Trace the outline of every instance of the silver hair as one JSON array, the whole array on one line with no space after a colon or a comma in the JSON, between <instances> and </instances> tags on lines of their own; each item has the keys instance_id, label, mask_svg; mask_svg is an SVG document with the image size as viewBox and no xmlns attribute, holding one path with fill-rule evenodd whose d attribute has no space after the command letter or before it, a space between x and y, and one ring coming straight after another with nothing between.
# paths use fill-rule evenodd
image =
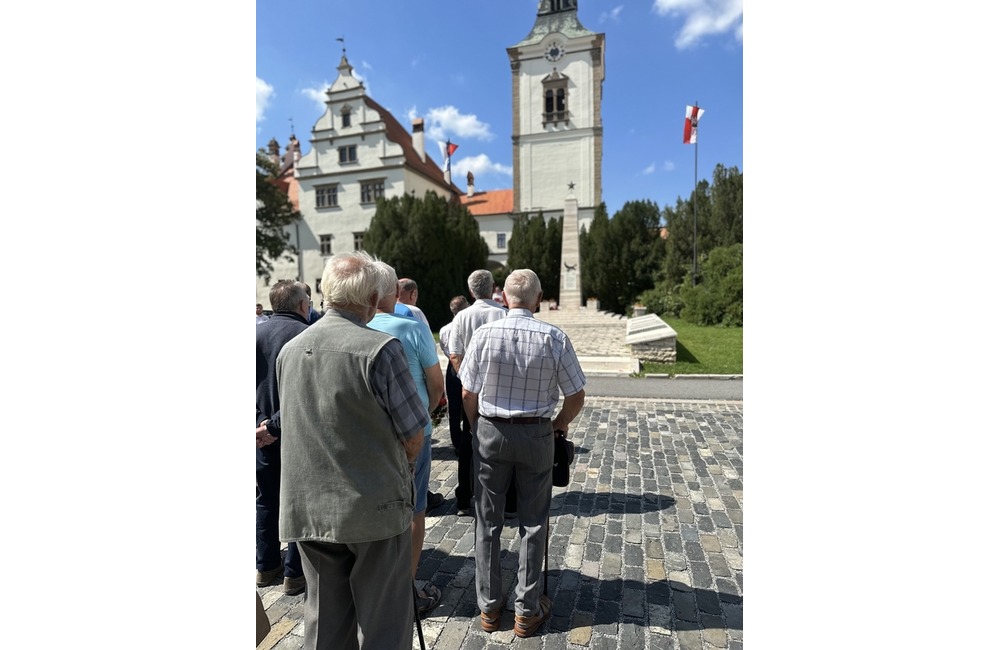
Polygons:
<instances>
[{"instance_id":1,"label":"silver hair","mask_svg":"<svg viewBox=\"0 0 1000 650\"><path fill-rule=\"evenodd\" d=\"M474 298L481 299L489 299L492 297L494 281L492 273L484 268L473 272L468 278L468 285L470 292Z\"/></svg>"},{"instance_id":2,"label":"silver hair","mask_svg":"<svg viewBox=\"0 0 1000 650\"><path fill-rule=\"evenodd\" d=\"M379 294L382 275L375 263L379 260L362 250L333 255L324 268L321 284L325 304L341 307L367 307L373 294Z\"/></svg>"},{"instance_id":3,"label":"silver hair","mask_svg":"<svg viewBox=\"0 0 1000 650\"><path fill-rule=\"evenodd\" d=\"M381 281L379 289L379 297L380 301L391 295L395 296L398 286L397 276L393 267L382 261L376 261L375 265L379 270L381 277Z\"/></svg>"},{"instance_id":4,"label":"silver hair","mask_svg":"<svg viewBox=\"0 0 1000 650\"><path fill-rule=\"evenodd\" d=\"M517 269L510 273L505 282L504 291L509 303L513 303L519 305L528 305L537 299L541 291L540 281L535 272L530 269Z\"/></svg>"}]
</instances>

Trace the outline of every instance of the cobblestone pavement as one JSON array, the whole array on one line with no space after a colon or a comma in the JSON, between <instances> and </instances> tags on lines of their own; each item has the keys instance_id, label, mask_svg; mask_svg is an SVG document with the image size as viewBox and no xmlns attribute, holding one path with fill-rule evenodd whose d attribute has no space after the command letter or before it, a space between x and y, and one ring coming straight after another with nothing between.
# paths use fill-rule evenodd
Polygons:
<instances>
[{"instance_id":1,"label":"cobblestone pavement","mask_svg":"<svg viewBox=\"0 0 1000 650\"><path fill-rule=\"evenodd\" d=\"M553 490L547 590L554 602L552 618L529 640L513 635L513 586L516 580L518 537L517 519L508 521L503 534L502 566L508 597L499 632L486 634L479 625L474 583L473 518L456 516L454 495L456 463L446 422L434 429L431 489L445 495L445 503L428 513L426 541L417 577L433 581L444 593L441 604L421 619L425 645L435 650L494 650L518 648L574 650L649 649L678 650L743 649L742 601L743 589L743 422L743 402L661 400L589 397L570 434L578 450L570 486ZM279 583L259 589L273 629L258 648L288 650L303 647L302 596L284 596ZM415 630L412 647L420 648Z\"/></svg>"}]
</instances>

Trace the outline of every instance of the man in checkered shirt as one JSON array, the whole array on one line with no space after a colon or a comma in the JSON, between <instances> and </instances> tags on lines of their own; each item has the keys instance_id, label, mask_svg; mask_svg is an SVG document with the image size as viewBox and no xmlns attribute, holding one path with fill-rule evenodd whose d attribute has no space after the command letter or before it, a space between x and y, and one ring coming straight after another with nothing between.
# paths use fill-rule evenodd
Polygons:
<instances>
[{"instance_id":1,"label":"man in checkered shirt","mask_svg":"<svg viewBox=\"0 0 1000 650\"><path fill-rule=\"evenodd\" d=\"M504 297L509 307L508 317L482 325L475 331L462 359L460 375L464 408L473 427L473 456L475 480L476 552L476 587L482 627L487 633L499 629L503 598L499 557L505 495L512 479L516 482L521 541L515 605L514 633L519 637L530 637L551 614L551 601L543 593L542 574L551 498L555 431L565 435L570 424L583 408L585 378L569 338L559 328L533 318L543 296L538 276L530 269L513 270L505 282ZM555 415L561 392L564 397L562 409Z\"/></svg>"}]
</instances>

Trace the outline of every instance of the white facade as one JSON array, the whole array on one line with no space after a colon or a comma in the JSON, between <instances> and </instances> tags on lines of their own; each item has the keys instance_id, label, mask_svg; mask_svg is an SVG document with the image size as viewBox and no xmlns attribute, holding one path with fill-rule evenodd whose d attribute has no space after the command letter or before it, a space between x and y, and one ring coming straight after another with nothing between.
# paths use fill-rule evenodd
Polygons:
<instances>
[{"instance_id":1,"label":"white facade","mask_svg":"<svg viewBox=\"0 0 1000 650\"><path fill-rule=\"evenodd\" d=\"M562 217L568 198L578 202L578 228L590 227L596 206L600 204L602 145L601 97L604 78L604 35L587 30L578 20L575 0L540 0L535 24L526 38L507 50L513 77L513 190L500 190L463 198L489 247L490 267L505 265L515 213L543 214L548 219ZM460 192L426 154L421 120L414 121L412 137L390 113L366 95L364 85L354 77L345 55L338 66L339 76L327 91L326 109L312 129L309 152L295 166L298 206L303 219L290 228L291 240L300 252L293 261L275 260L271 281L299 277L313 289L313 306L320 308L319 282L327 259L333 254L353 250L374 216L378 195L390 198L412 193L421 197L429 190L447 198ZM257 278L257 302L268 305L269 284ZM508 196L479 197L503 193Z\"/></svg>"},{"instance_id":2,"label":"white facade","mask_svg":"<svg viewBox=\"0 0 1000 650\"><path fill-rule=\"evenodd\" d=\"M300 159L295 169L295 178L298 183L298 207L303 219L289 229L292 242L300 252L293 262L281 260L275 262L271 280L299 277L311 287L314 307L320 308L321 297L318 285L328 258L336 253L354 251L376 212L376 201L381 195L388 199L410 193L420 197L430 190L445 198L457 195L458 191L423 149L422 121L416 120L412 137L385 108L366 96L364 85L352 76L352 68L344 55L338 68L339 76L327 91L327 108L312 129L310 151ZM268 305L269 283L257 278L257 302Z\"/></svg>"},{"instance_id":3,"label":"white facade","mask_svg":"<svg viewBox=\"0 0 1000 650\"><path fill-rule=\"evenodd\" d=\"M576 2L540 0L535 25L526 38L508 50L513 78L513 122L514 210L520 212L537 213L540 209L548 219L561 215L568 195L579 203L579 225L589 227L596 207L601 201L601 168L603 133L601 118L601 102L604 74L604 35L590 32L577 19Z\"/></svg>"}]
</instances>

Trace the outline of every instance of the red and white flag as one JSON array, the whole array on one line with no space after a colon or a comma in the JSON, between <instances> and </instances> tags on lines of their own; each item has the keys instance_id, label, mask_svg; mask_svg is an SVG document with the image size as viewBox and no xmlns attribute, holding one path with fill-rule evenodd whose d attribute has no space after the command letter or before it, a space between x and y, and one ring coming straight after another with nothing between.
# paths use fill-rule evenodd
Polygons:
<instances>
[{"instance_id":1,"label":"red and white flag","mask_svg":"<svg viewBox=\"0 0 1000 650\"><path fill-rule=\"evenodd\" d=\"M694 144L697 140L697 128L701 118L705 111L701 107L687 105L686 110L686 115L684 128L683 141L684 144Z\"/></svg>"},{"instance_id":2,"label":"red and white flag","mask_svg":"<svg viewBox=\"0 0 1000 650\"><path fill-rule=\"evenodd\" d=\"M450 163L451 155L457 150L458 146L457 144L454 144L449 141L446 144L446 150L445 171L450 173Z\"/></svg>"}]
</instances>

